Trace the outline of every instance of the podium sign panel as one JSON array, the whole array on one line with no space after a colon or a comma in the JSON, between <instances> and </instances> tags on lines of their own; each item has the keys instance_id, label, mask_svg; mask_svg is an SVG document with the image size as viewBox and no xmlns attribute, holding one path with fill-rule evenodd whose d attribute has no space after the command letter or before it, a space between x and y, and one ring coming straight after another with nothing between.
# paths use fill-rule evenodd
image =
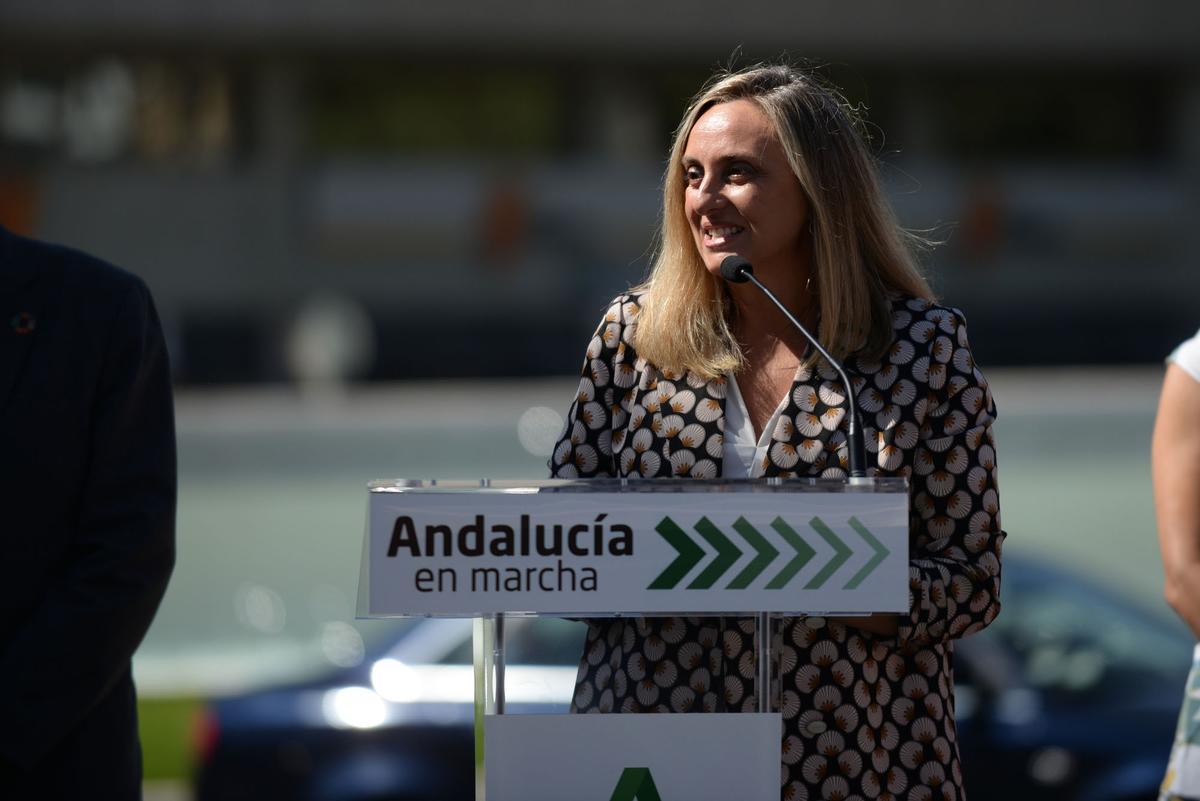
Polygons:
<instances>
[{"instance_id":1,"label":"podium sign panel","mask_svg":"<svg viewBox=\"0 0 1200 801\"><path fill-rule=\"evenodd\" d=\"M842 481L650 481L528 482L504 486L379 481L371 486L367 542L364 557L365 615L475 616L495 613L579 616L758 613L876 613L908 610L908 501L906 481L894 478L855 488Z\"/></svg>"},{"instance_id":2,"label":"podium sign panel","mask_svg":"<svg viewBox=\"0 0 1200 801\"><path fill-rule=\"evenodd\" d=\"M486 801L613 801L693 799L736 799L740 801L778 801L780 797L780 743L783 717L778 713L747 714L555 715L500 715L487 717L484 724L487 760Z\"/></svg>"},{"instance_id":3,"label":"podium sign panel","mask_svg":"<svg viewBox=\"0 0 1200 801\"><path fill-rule=\"evenodd\" d=\"M773 615L905 613L908 609L909 501L905 479L840 480L776 479L609 479L496 482L372 481L359 587L359 615L475 617L476 742L483 745L483 781L476 784L488 801L576 798L603 801L663 801L674 798L779 799L781 718L769 693L760 693L755 714L605 715L505 715L505 616L517 614L575 617L682 615L746 615L756 617L756 687L771 688L770 626Z\"/></svg>"}]
</instances>

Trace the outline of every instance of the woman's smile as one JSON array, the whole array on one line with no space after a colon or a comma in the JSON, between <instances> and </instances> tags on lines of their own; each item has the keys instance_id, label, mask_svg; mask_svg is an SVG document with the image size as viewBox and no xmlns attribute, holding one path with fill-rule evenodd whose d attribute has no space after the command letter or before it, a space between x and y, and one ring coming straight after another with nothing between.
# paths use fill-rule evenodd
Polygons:
<instances>
[{"instance_id":1,"label":"woman's smile","mask_svg":"<svg viewBox=\"0 0 1200 801\"><path fill-rule=\"evenodd\" d=\"M730 242L745 231L744 227L733 225L702 225L702 244L707 248L714 250L725 250L729 248Z\"/></svg>"}]
</instances>

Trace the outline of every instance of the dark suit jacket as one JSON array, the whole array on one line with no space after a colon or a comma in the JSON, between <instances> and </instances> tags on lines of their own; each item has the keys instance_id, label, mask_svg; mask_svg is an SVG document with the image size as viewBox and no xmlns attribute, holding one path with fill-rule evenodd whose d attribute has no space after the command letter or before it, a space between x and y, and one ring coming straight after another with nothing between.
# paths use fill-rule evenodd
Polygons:
<instances>
[{"instance_id":1,"label":"dark suit jacket","mask_svg":"<svg viewBox=\"0 0 1200 801\"><path fill-rule=\"evenodd\" d=\"M176 477L173 413L168 364L160 325L148 290L139 278L79 252L22 238L0 230L0 798L140 798L141 765L130 659L153 618L173 566Z\"/></svg>"}]
</instances>

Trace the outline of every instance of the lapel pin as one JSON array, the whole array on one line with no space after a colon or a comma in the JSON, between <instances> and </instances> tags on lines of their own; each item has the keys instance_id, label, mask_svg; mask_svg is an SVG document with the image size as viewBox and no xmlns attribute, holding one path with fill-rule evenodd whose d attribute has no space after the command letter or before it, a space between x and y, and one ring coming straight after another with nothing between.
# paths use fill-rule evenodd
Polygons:
<instances>
[{"instance_id":1,"label":"lapel pin","mask_svg":"<svg viewBox=\"0 0 1200 801\"><path fill-rule=\"evenodd\" d=\"M26 312L19 312L12 317L10 323L14 332L19 335L25 335L33 332L36 327L36 318L32 313Z\"/></svg>"}]
</instances>

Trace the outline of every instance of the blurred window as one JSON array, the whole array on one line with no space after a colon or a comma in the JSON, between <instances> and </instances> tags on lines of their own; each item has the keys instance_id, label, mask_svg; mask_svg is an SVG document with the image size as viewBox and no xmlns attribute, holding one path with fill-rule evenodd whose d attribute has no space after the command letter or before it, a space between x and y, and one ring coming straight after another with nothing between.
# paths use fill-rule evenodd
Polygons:
<instances>
[{"instance_id":1,"label":"blurred window","mask_svg":"<svg viewBox=\"0 0 1200 801\"><path fill-rule=\"evenodd\" d=\"M550 152L560 147L563 139L561 102L556 81L544 73L502 69L431 72L400 64L382 63L358 64L318 71L307 79L312 146L320 153L343 155L373 155L403 153L470 153L507 155Z\"/></svg>"},{"instance_id":2,"label":"blurred window","mask_svg":"<svg viewBox=\"0 0 1200 801\"><path fill-rule=\"evenodd\" d=\"M1167 159L1173 130L1172 81L1162 73L1045 67L1039 70L1007 70L1000 72L949 70L932 72L920 67L902 71L833 69L828 72L852 105L863 105L869 122L868 133L885 157L896 154L930 156L950 162L1008 160L1074 162Z\"/></svg>"},{"instance_id":3,"label":"blurred window","mask_svg":"<svg viewBox=\"0 0 1200 801\"><path fill-rule=\"evenodd\" d=\"M236 144L235 83L229 70L218 64L193 64L165 61L139 61L109 57L76 64L47 64L41 69L0 70L0 166L7 162L27 167L31 161L60 161L99 165L119 162L180 163L207 166L224 163L232 154Z\"/></svg>"},{"instance_id":4,"label":"blurred window","mask_svg":"<svg viewBox=\"0 0 1200 801\"><path fill-rule=\"evenodd\" d=\"M946 155L974 158L986 157L1065 158L1074 160L1150 158L1164 154L1171 129L1167 119L1166 82L1147 76L1090 72L1081 76L1061 73L964 77L944 83L939 89L937 126Z\"/></svg>"}]
</instances>

